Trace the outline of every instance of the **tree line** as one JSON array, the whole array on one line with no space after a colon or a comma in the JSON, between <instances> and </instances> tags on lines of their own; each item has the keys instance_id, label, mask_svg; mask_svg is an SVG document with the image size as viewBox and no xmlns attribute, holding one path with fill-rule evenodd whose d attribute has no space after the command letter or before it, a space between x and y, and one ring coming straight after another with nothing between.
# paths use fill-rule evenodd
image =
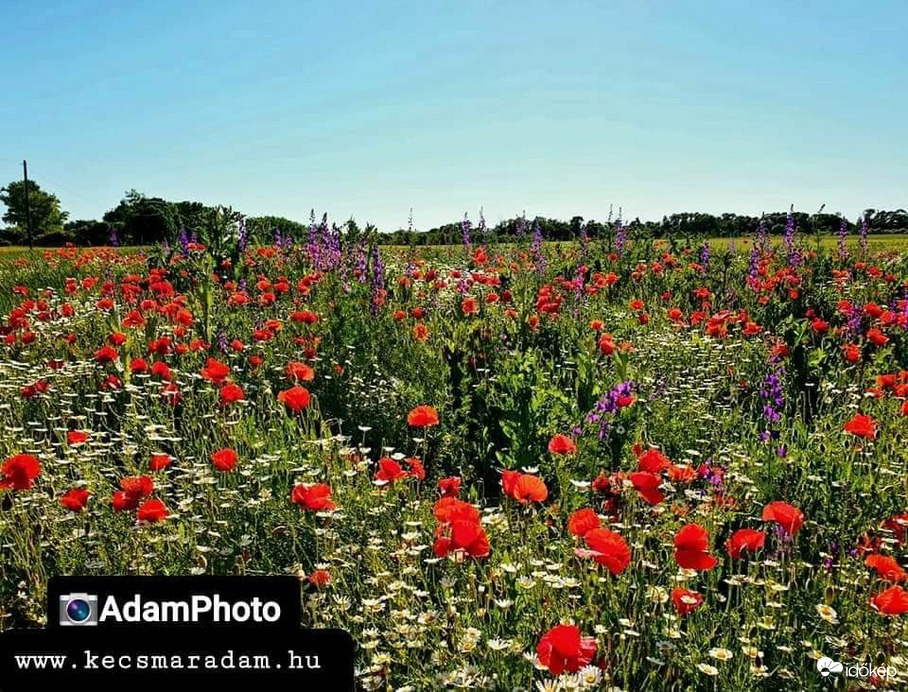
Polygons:
<instances>
[{"instance_id":1,"label":"tree line","mask_svg":"<svg viewBox=\"0 0 908 692\"><path fill-rule=\"evenodd\" d=\"M81 246L121 245L147 245L166 242L175 243L192 239L214 246L236 237L242 226L245 243L270 243L275 240L305 242L316 222L314 211L308 224L278 216L247 217L228 206L213 206L191 201L170 201L131 190L99 220L70 220L56 196L29 180L29 207L34 243L41 246L59 246L69 243ZM788 220L788 212L769 213L759 217L729 213L716 215L699 212L684 212L649 221L610 219L602 221L575 216L568 220L516 216L488 227L482 218L475 224L466 219L423 230L409 228L383 232L368 224L363 230L352 218L340 226L345 236L359 239L365 232L384 244L407 245L443 245L447 244L511 242L536 238L557 241L610 238L620 231L631 239L664 238L740 237L765 232L771 235L784 234ZM838 234L843 225L848 233L858 232L866 223L867 232L875 234L908 233L908 211L867 209L854 220L821 211L812 214L794 211L792 215L799 234ZM14 181L0 189L0 200L7 208L2 218L6 226L0 229L0 245L23 245L28 243L24 182Z\"/></svg>"}]
</instances>

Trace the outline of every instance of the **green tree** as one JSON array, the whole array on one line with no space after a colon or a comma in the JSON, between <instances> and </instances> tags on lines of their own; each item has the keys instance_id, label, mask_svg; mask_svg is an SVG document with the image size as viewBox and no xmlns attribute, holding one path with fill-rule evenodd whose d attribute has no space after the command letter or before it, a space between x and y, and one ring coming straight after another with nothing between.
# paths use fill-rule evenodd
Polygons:
<instances>
[{"instance_id":1,"label":"green tree","mask_svg":"<svg viewBox=\"0 0 908 692\"><path fill-rule=\"evenodd\" d=\"M41 189L35 181L29 181L28 186L29 207L33 234L36 239L50 233L61 233L68 214L61 210L59 200L56 196ZM0 200L8 209L2 218L4 222L18 229L23 233L27 232L25 181L12 181L0 190Z\"/></svg>"},{"instance_id":2,"label":"green tree","mask_svg":"<svg viewBox=\"0 0 908 692\"><path fill-rule=\"evenodd\" d=\"M121 244L143 245L173 239L177 232L178 224L174 205L162 198L148 197L135 190L130 190L115 208L104 214L103 220L122 229Z\"/></svg>"}]
</instances>

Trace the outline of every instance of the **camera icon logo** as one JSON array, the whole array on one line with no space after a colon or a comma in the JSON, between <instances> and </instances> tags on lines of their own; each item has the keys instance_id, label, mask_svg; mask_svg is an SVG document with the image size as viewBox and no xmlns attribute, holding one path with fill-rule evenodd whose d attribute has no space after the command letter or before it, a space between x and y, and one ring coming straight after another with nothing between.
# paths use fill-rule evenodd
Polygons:
<instances>
[{"instance_id":1,"label":"camera icon logo","mask_svg":"<svg viewBox=\"0 0 908 692\"><path fill-rule=\"evenodd\" d=\"M84 593L71 593L59 596L59 626L98 626L98 596Z\"/></svg>"}]
</instances>

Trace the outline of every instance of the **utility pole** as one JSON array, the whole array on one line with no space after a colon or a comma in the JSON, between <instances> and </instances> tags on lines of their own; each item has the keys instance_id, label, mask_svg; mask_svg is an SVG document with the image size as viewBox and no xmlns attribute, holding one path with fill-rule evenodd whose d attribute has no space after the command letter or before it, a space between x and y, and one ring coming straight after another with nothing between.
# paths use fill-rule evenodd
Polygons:
<instances>
[{"instance_id":1,"label":"utility pole","mask_svg":"<svg viewBox=\"0 0 908 692\"><path fill-rule=\"evenodd\" d=\"M28 182L27 161L23 159L24 189L25 187L25 198L26 220L29 245L30 250L33 250L33 242L31 222L30 213L29 192Z\"/></svg>"}]
</instances>

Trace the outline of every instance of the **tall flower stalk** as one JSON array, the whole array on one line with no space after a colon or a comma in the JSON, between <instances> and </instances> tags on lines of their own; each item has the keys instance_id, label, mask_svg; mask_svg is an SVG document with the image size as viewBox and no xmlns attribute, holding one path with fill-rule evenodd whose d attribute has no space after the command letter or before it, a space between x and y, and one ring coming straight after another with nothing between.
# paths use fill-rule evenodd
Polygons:
<instances>
[{"instance_id":1,"label":"tall flower stalk","mask_svg":"<svg viewBox=\"0 0 908 692\"><path fill-rule=\"evenodd\" d=\"M464 213L464 219L461 224L462 237L463 245L467 248L468 252L472 248L471 237L471 223L468 217L468 214Z\"/></svg>"},{"instance_id":2,"label":"tall flower stalk","mask_svg":"<svg viewBox=\"0 0 908 692\"><path fill-rule=\"evenodd\" d=\"M838 233L838 255L841 260L847 259L848 253L846 245L846 241L848 230L847 220L843 217L841 220L840 227Z\"/></svg>"}]
</instances>

